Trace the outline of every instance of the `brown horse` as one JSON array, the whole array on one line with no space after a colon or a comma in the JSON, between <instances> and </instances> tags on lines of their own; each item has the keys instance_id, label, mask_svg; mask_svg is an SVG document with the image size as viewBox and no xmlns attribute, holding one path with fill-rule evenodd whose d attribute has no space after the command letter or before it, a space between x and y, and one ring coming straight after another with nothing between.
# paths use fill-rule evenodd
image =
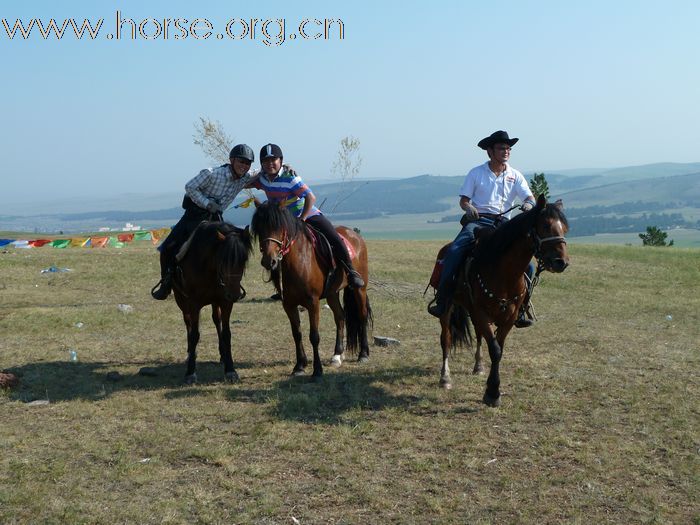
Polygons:
<instances>
[{"instance_id":1,"label":"brown horse","mask_svg":"<svg viewBox=\"0 0 700 525\"><path fill-rule=\"evenodd\" d=\"M461 343L471 343L471 335L468 323L470 319L477 339L475 373L482 373L481 356L481 338L485 339L488 347L491 367L483 400L488 406L498 406L500 402L500 383L499 366L506 338L517 318L519 310L526 298L527 288L524 274L533 256L538 260L537 277L542 270L559 273L564 271L569 264L565 236L568 230L568 223L562 209L561 201L548 205L545 196L540 196L534 208L515 217L498 228L489 236L482 238L477 244L472 261L467 270L464 266L458 277L452 304L440 318L443 359L440 385L448 390L452 385L448 361L449 350Z\"/></svg>"},{"instance_id":2,"label":"brown horse","mask_svg":"<svg viewBox=\"0 0 700 525\"><path fill-rule=\"evenodd\" d=\"M320 301L324 296L333 313L336 326L336 340L331 365L340 366L343 360L343 331L347 329L346 340L348 349L353 352L359 347L358 361L363 362L369 359L367 332L372 319L370 306L365 287L354 289L347 287L346 273L339 268L327 281L330 265L317 251L307 224L294 216L285 208L266 202L258 207L251 221L252 234L258 239L262 256L261 265L271 272L276 287L282 296L282 303L289 320L296 349L296 362L291 375L303 375L308 361L303 347L298 305L308 310L310 328L309 339L313 349L313 378L320 378L323 372L318 350L320 338L319 333ZM364 240L352 230L339 225L335 230L350 242L355 252L352 262L364 281L368 283L368 255ZM339 291L344 289L342 307L340 302Z\"/></svg>"},{"instance_id":3,"label":"brown horse","mask_svg":"<svg viewBox=\"0 0 700 525\"><path fill-rule=\"evenodd\" d=\"M232 382L239 380L233 364L231 349L231 332L229 322L233 304L245 295L241 282L247 261L252 249L252 241L247 228L243 230L225 222L201 222L186 244L186 252L179 262L174 281L174 294L177 303L182 312L187 331L188 355L185 383L191 384L196 382L196 347L200 339L199 324L200 309L207 305L212 304L212 318L217 330L220 359L224 365L225 379Z\"/></svg>"}]
</instances>

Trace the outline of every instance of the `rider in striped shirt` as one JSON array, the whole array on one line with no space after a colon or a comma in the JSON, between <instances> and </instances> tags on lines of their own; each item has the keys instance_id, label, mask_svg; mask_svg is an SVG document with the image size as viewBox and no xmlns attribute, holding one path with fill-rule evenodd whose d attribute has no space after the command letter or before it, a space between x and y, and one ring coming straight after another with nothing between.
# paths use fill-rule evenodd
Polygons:
<instances>
[{"instance_id":1,"label":"rider in striped shirt","mask_svg":"<svg viewBox=\"0 0 700 525\"><path fill-rule=\"evenodd\" d=\"M366 284L354 268L346 247L344 243L331 223L314 205L316 198L314 194L298 175L282 165L283 155L280 147L275 144L267 144L261 149L260 156L262 167L259 177L252 182L252 187L264 191L269 201L282 204L294 215L321 232L328 240L336 257L347 272L349 287L360 288Z\"/></svg>"}]
</instances>

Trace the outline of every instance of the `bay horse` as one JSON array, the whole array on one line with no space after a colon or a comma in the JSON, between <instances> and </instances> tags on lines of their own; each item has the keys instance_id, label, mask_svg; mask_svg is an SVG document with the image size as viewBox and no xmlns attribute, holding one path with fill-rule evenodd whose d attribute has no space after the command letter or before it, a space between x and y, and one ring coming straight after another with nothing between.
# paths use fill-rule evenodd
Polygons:
<instances>
[{"instance_id":1,"label":"bay horse","mask_svg":"<svg viewBox=\"0 0 700 525\"><path fill-rule=\"evenodd\" d=\"M233 383L239 379L232 360L230 319L233 303L245 296L241 282L249 256L252 251L252 240L247 228L241 229L225 222L216 221L212 222L204 221L198 226L178 254L179 261L173 284L175 299L182 313L187 331L187 350L188 354L185 384L192 384L196 382L196 348L200 338L199 325L200 310L207 305L212 305L212 319L217 330L220 359L224 366L225 380Z\"/></svg>"},{"instance_id":2,"label":"bay horse","mask_svg":"<svg viewBox=\"0 0 700 525\"><path fill-rule=\"evenodd\" d=\"M528 292L524 274L533 256L538 262L536 280L542 270L561 274L569 264L565 235L568 231L568 222L562 210L562 201L548 204L545 197L541 195L532 209L522 213L498 227L489 235L480 237L474 252L474 257L468 268L463 265L457 279L452 303L441 317L441 344L443 357L440 386L447 389L452 387L448 359L449 350L463 343L471 344L470 321L473 326L477 342L474 373L482 373L481 354L481 338L486 339L491 365L483 401L486 405L494 407L500 405L500 383L499 366L506 338L514 324Z\"/></svg>"},{"instance_id":3,"label":"bay horse","mask_svg":"<svg viewBox=\"0 0 700 525\"><path fill-rule=\"evenodd\" d=\"M323 372L319 351L319 341L320 300L324 297L333 313L336 327L336 340L331 365L341 366L344 356L343 333L345 329L347 348L354 353L359 345L358 361L363 362L369 359L368 326L372 320L372 314L365 286L359 289L348 288L345 273L340 266L327 282L330 264L316 249L310 226L294 216L286 209L268 201L258 206L251 220L252 233L259 243L261 255L261 265L269 271L276 288L282 297L282 303L289 320L296 350L296 362L291 375L303 375L308 362L303 345L300 324L299 306L305 307L309 316L309 340L313 348L313 379L321 378ZM365 242L355 231L339 225L335 230L350 243L352 262L364 281L368 284L368 256ZM344 289L342 307L338 293Z\"/></svg>"}]
</instances>

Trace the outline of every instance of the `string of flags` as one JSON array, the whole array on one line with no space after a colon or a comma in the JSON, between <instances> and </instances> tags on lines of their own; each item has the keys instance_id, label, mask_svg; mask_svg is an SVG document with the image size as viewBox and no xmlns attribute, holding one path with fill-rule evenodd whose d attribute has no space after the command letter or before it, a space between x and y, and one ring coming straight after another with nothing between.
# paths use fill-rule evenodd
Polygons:
<instances>
[{"instance_id":1,"label":"string of flags","mask_svg":"<svg viewBox=\"0 0 700 525\"><path fill-rule=\"evenodd\" d=\"M0 239L0 247L11 246L18 248L36 248L46 246L57 248L80 247L103 248L107 247L118 248L122 248L128 243L135 241L150 241L155 245L169 234L171 228L161 228L159 229L137 231L110 236L100 236L78 237L55 239L36 239L32 240L20 239Z\"/></svg>"}]
</instances>

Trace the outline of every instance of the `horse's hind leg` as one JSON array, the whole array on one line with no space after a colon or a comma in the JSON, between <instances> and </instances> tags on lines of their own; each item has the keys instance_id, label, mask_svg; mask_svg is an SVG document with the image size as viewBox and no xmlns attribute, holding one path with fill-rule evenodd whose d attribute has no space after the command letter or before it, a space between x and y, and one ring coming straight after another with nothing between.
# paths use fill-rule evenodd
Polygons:
<instances>
[{"instance_id":1,"label":"horse's hind leg","mask_svg":"<svg viewBox=\"0 0 700 525\"><path fill-rule=\"evenodd\" d=\"M304 374L304 370L308 363L308 361L303 347L299 313L296 304L283 303L284 308L289 320L292 333L295 345L296 353L296 362L291 375L299 376Z\"/></svg>"},{"instance_id":2,"label":"horse's hind leg","mask_svg":"<svg viewBox=\"0 0 700 525\"><path fill-rule=\"evenodd\" d=\"M220 321L221 329L217 331L219 335L219 352L224 365L225 379L230 382L237 382L239 377L234 367L232 358L231 343L230 317L232 309L233 303L225 302L219 307L220 315Z\"/></svg>"},{"instance_id":3,"label":"horse's hind leg","mask_svg":"<svg viewBox=\"0 0 700 525\"><path fill-rule=\"evenodd\" d=\"M358 307L359 329L358 337L360 345L360 352L358 358L358 362L365 362L369 360L368 327L370 312L369 301L367 295L366 288L362 288L354 291Z\"/></svg>"},{"instance_id":4,"label":"horse's hind leg","mask_svg":"<svg viewBox=\"0 0 700 525\"><path fill-rule=\"evenodd\" d=\"M192 307L187 313L183 312L184 319L187 329L187 336L188 346L187 350L188 354L187 363L187 368L184 380L186 384L191 384L196 383L197 379L196 374L196 348L200 337L199 326L199 318L200 310Z\"/></svg>"},{"instance_id":5,"label":"horse's hind leg","mask_svg":"<svg viewBox=\"0 0 700 525\"><path fill-rule=\"evenodd\" d=\"M320 339L319 328L320 313L319 302L319 300L315 297L308 311L310 328L309 339L313 349L313 370L312 379L319 379L323 374L322 364L320 359L319 348Z\"/></svg>"},{"instance_id":6,"label":"horse's hind leg","mask_svg":"<svg viewBox=\"0 0 700 525\"><path fill-rule=\"evenodd\" d=\"M340 367L344 358L344 342L343 344L345 325L345 315L341 305L338 293L330 293L327 299L328 304L333 313L336 327L336 336L334 352L330 362L331 366Z\"/></svg>"},{"instance_id":7,"label":"horse's hind leg","mask_svg":"<svg viewBox=\"0 0 700 525\"><path fill-rule=\"evenodd\" d=\"M482 359L483 355L481 345L482 347L482 341L483 339L480 333L476 333L476 341L475 362L473 372L474 375L483 375L484 369Z\"/></svg>"}]
</instances>

